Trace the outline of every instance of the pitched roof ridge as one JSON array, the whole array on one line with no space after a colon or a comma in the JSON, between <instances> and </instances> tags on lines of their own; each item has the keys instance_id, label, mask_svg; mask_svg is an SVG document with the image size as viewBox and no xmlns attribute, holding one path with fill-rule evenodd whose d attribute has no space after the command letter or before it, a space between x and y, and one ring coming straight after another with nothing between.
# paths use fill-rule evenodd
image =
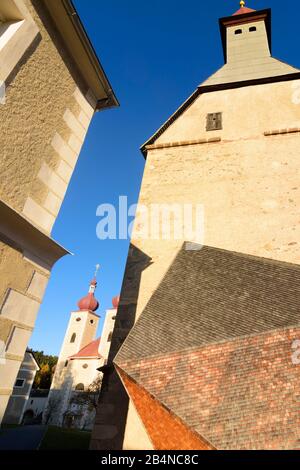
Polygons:
<instances>
[{"instance_id":1,"label":"pitched roof ridge","mask_svg":"<svg viewBox=\"0 0 300 470\"><path fill-rule=\"evenodd\" d=\"M87 358L91 357L100 358L102 357L98 350L99 350L100 340L101 342L101 337L98 338L92 341L79 350L77 353L69 357L69 359L78 358L82 357L83 358Z\"/></svg>"}]
</instances>

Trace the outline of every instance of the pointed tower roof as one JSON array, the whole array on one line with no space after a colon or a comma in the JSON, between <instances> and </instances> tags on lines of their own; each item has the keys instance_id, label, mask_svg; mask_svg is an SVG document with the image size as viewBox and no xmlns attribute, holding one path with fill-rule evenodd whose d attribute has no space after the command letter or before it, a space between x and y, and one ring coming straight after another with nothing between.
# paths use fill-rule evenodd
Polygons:
<instances>
[{"instance_id":1,"label":"pointed tower roof","mask_svg":"<svg viewBox=\"0 0 300 470\"><path fill-rule=\"evenodd\" d=\"M256 11L252 9L245 6L245 1L240 1L240 9L235 12L232 16L234 16L248 13Z\"/></svg>"},{"instance_id":2,"label":"pointed tower roof","mask_svg":"<svg viewBox=\"0 0 300 470\"><path fill-rule=\"evenodd\" d=\"M242 7L234 13L233 14L232 16L234 16L248 13L256 11L257 10L254 10L250 8L244 7Z\"/></svg>"}]
</instances>

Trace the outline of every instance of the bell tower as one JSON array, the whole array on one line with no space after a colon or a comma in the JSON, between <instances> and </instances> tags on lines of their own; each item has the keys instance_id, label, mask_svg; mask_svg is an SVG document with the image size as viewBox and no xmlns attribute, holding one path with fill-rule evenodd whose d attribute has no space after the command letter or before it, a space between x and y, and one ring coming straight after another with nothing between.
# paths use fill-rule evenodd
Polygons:
<instances>
[{"instance_id":1,"label":"bell tower","mask_svg":"<svg viewBox=\"0 0 300 470\"><path fill-rule=\"evenodd\" d=\"M241 1L239 9L230 16L220 19L219 22L224 55L225 65L205 81L202 85L209 86L221 85L245 82L252 80L261 80L284 76L288 74L298 73L297 69L273 57L272 58L271 35L271 9L257 11L245 6L245 1Z\"/></svg>"},{"instance_id":2,"label":"bell tower","mask_svg":"<svg viewBox=\"0 0 300 470\"><path fill-rule=\"evenodd\" d=\"M97 284L96 277L91 281L88 293L86 296L79 300L78 304L79 310L72 311L60 353L59 360L59 364L65 363L69 357L77 353L77 352L95 339L100 316L95 313L99 306L99 303L95 297L94 294Z\"/></svg>"},{"instance_id":3,"label":"bell tower","mask_svg":"<svg viewBox=\"0 0 300 470\"><path fill-rule=\"evenodd\" d=\"M231 63L241 61L248 61L271 56L269 30L269 22L268 11L257 13L255 10L245 7L245 2L241 2L241 7L237 12L233 14L231 18L220 22L222 28L226 28L226 41L224 53L226 62Z\"/></svg>"}]
</instances>

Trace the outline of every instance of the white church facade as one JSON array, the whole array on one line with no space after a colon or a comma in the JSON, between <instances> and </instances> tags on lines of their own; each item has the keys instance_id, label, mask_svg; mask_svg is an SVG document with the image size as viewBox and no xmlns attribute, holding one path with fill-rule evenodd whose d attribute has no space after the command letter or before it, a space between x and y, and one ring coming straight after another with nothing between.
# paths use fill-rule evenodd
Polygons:
<instances>
[{"instance_id":1,"label":"white church facade","mask_svg":"<svg viewBox=\"0 0 300 470\"><path fill-rule=\"evenodd\" d=\"M96 337L100 317L95 313L100 305L94 295L97 284L96 278L91 281L88 294L78 302L79 311L72 311L60 353L43 418L44 423L62 427L68 427L88 430L92 429L95 417L97 404L102 380L102 374L98 369L106 364L109 352L119 298L115 297L113 301L113 308L107 309L101 338Z\"/></svg>"}]
</instances>

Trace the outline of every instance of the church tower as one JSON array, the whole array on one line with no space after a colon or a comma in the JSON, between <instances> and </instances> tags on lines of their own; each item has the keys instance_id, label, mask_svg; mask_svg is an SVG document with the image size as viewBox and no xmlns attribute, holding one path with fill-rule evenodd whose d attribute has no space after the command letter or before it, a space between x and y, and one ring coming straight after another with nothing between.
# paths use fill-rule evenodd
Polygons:
<instances>
[{"instance_id":1,"label":"church tower","mask_svg":"<svg viewBox=\"0 0 300 470\"><path fill-rule=\"evenodd\" d=\"M95 339L99 321L99 316L95 313L99 306L99 304L94 295L97 285L96 279L95 278L91 281L88 293L86 296L79 300L78 304L79 310L71 312L71 315L59 356L58 365L62 365L72 356Z\"/></svg>"},{"instance_id":2,"label":"church tower","mask_svg":"<svg viewBox=\"0 0 300 470\"><path fill-rule=\"evenodd\" d=\"M201 85L203 86L220 85L242 81L244 82L248 80L280 77L288 74L297 73L297 69L279 60L272 57L271 18L271 10L269 9L258 11L245 7L245 2L241 1L241 8L230 17L222 18L219 20L225 65Z\"/></svg>"},{"instance_id":3,"label":"church tower","mask_svg":"<svg viewBox=\"0 0 300 470\"><path fill-rule=\"evenodd\" d=\"M299 384L299 366L291 363L293 341L300 337L299 309L292 306L300 304L300 230L299 217L300 195L299 175L300 101L300 70L273 57L271 43L271 9L256 11L241 3L237 12L219 20L225 63L218 71L198 86L194 92L141 148L146 164L138 204L148 207L153 204L171 208L177 205L203 206L204 216L203 230L197 250L186 249L186 242L198 243L198 233L188 238L139 237L139 230L145 223L144 213L137 213L123 283L106 376L92 438L92 448L97 449L233 449L295 449L299 444L299 410L295 408L296 396L292 394ZM278 383L277 377L288 377L283 384ZM190 221L181 219L184 229Z\"/></svg>"},{"instance_id":4,"label":"church tower","mask_svg":"<svg viewBox=\"0 0 300 470\"><path fill-rule=\"evenodd\" d=\"M100 339L96 342L96 335L100 316L95 313L99 306L99 303L94 294L97 286L96 277L90 283L89 291L86 296L79 300L78 305L79 310L71 312L70 318L59 356L57 365L55 371L44 416L44 422L60 426L63 426L64 415L68 408L70 399L75 388L78 374L74 368L72 359L81 351L88 347L88 351L92 358L96 360L93 370L96 371L98 362L96 361L102 357L98 353Z\"/></svg>"}]
</instances>

